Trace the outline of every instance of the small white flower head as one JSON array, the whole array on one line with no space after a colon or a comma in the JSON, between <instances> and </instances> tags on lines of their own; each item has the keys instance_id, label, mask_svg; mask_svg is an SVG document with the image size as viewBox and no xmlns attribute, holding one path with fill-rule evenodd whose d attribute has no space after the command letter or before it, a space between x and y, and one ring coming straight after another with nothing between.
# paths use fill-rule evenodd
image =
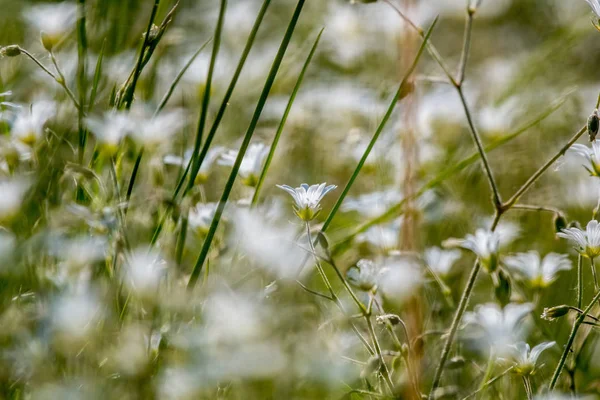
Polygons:
<instances>
[{"instance_id":1,"label":"small white flower head","mask_svg":"<svg viewBox=\"0 0 600 400\"><path fill-rule=\"evenodd\" d=\"M309 186L308 184L304 183L295 189L287 185L277 185L277 187L281 188L291 195L295 202L294 208L298 217L304 221L311 221L317 216L321 209L320 202L327 193L337 188L337 185L332 185L326 186L326 183L317 184Z\"/></svg>"},{"instance_id":2,"label":"small white flower head","mask_svg":"<svg viewBox=\"0 0 600 400\"><path fill-rule=\"evenodd\" d=\"M441 277L446 277L450 274L452 267L459 258L460 260L461 254L459 250L445 250L438 247L431 247L426 249L424 255L424 259L431 270Z\"/></svg>"},{"instance_id":3,"label":"small white flower head","mask_svg":"<svg viewBox=\"0 0 600 400\"><path fill-rule=\"evenodd\" d=\"M77 270L101 260L106 256L107 242L104 237L96 236L82 236L73 238L56 238L51 244L50 251L54 256L63 260L69 269Z\"/></svg>"},{"instance_id":4,"label":"small white flower head","mask_svg":"<svg viewBox=\"0 0 600 400\"><path fill-rule=\"evenodd\" d=\"M421 266L414 259L403 257L392 256L386 258L382 264L384 266L379 277L378 287L380 292L387 301L399 305L412 296L423 281L423 277L421 271Z\"/></svg>"},{"instance_id":5,"label":"small white flower head","mask_svg":"<svg viewBox=\"0 0 600 400\"><path fill-rule=\"evenodd\" d=\"M391 206L401 201L402 199L402 193L394 189L376 192L366 193L354 198L347 198L341 207L341 210L345 212L350 211L356 211L361 214L372 218L380 215L386 211Z\"/></svg>"},{"instance_id":6,"label":"small white flower head","mask_svg":"<svg viewBox=\"0 0 600 400\"><path fill-rule=\"evenodd\" d=\"M583 157L588 163L583 165L586 170L593 176L600 176L600 140L595 139L591 143L591 148L585 145L581 144L573 144L570 149L572 151Z\"/></svg>"},{"instance_id":7,"label":"small white flower head","mask_svg":"<svg viewBox=\"0 0 600 400\"><path fill-rule=\"evenodd\" d=\"M520 340L524 333L521 324L523 320L533 309L533 305L529 303L522 304L510 303L502 309L497 303L488 303L476 306L474 311L465 314L465 323L477 326L483 331L483 337L498 355L506 354L509 346Z\"/></svg>"},{"instance_id":8,"label":"small white flower head","mask_svg":"<svg viewBox=\"0 0 600 400\"><path fill-rule=\"evenodd\" d=\"M359 242L364 242L384 252L388 252L397 249L398 245L399 232L402 226L403 219L399 218L391 223L371 227L363 233L357 235L356 240Z\"/></svg>"},{"instance_id":9,"label":"small white flower head","mask_svg":"<svg viewBox=\"0 0 600 400\"><path fill-rule=\"evenodd\" d=\"M554 346L557 343L553 341L551 342L544 342L539 344L532 349L530 348L529 344L523 342L519 342L514 345L509 346L509 360L513 363L515 372L522 376L527 376L535 374L538 366L537 363L538 359L542 352Z\"/></svg>"},{"instance_id":10,"label":"small white flower head","mask_svg":"<svg viewBox=\"0 0 600 400\"><path fill-rule=\"evenodd\" d=\"M26 9L25 14L26 21L37 31L42 33L44 48L50 49L61 41L66 34L73 28L76 21L77 5L73 2L64 2L52 4L41 4Z\"/></svg>"},{"instance_id":11,"label":"small white flower head","mask_svg":"<svg viewBox=\"0 0 600 400\"><path fill-rule=\"evenodd\" d=\"M185 116L181 110L174 110L170 111L165 111L154 117L144 112L140 112L135 118L135 124L130 131L131 136L134 141L148 148L154 149L170 141L173 136L182 129L185 124Z\"/></svg>"},{"instance_id":12,"label":"small white flower head","mask_svg":"<svg viewBox=\"0 0 600 400\"><path fill-rule=\"evenodd\" d=\"M248 147L241 164L238 172L244 184L251 187L257 186L263 163L269 151L268 147L261 143L253 143ZM233 166L238 155L238 151L234 150L228 150L222 154L218 162L220 165L229 166Z\"/></svg>"},{"instance_id":13,"label":"small white flower head","mask_svg":"<svg viewBox=\"0 0 600 400\"><path fill-rule=\"evenodd\" d=\"M141 298L146 299L151 299L155 297L160 283L165 273L166 267L166 263L157 252L150 251L146 248L138 248L128 255L123 277L125 285L133 292Z\"/></svg>"},{"instance_id":14,"label":"small white flower head","mask_svg":"<svg viewBox=\"0 0 600 400\"><path fill-rule=\"evenodd\" d=\"M124 137L128 134L135 124L127 112L110 111L105 113L102 118L89 118L86 120L86 124L95 137L98 142L100 149L108 155L112 155L116 153L120 144Z\"/></svg>"},{"instance_id":15,"label":"small white flower head","mask_svg":"<svg viewBox=\"0 0 600 400\"><path fill-rule=\"evenodd\" d=\"M211 146L207 152L205 157L199 169L197 176L195 180L195 184L203 184L207 182L212 168L225 149L221 146ZM166 155L163 159L164 164L169 165L177 166L185 168L192 158L193 149L188 149L185 153L183 157L175 155Z\"/></svg>"},{"instance_id":16,"label":"small white flower head","mask_svg":"<svg viewBox=\"0 0 600 400\"><path fill-rule=\"evenodd\" d=\"M0 193L3 193L0 197L0 223L5 223L10 221L15 217L16 217L22 206L25 196L30 187L30 181L23 178L9 178L0 180Z\"/></svg>"},{"instance_id":17,"label":"small white flower head","mask_svg":"<svg viewBox=\"0 0 600 400\"><path fill-rule=\"evenodd\" d=\"M493 272L497 267L497 261L500 242L500 236L497 232L481 229L477 229L474 235L470 234L466 235L464 239L457 239L451 238L443 242L443 246L451 248L458 247L472 251L479 259L482 264L489 272Z\"/></svg>"},{"instance_id":18,"label":"small white flower head","mask_svg":"<svg viewBox=\"0 0 600 400\"><path fill-rule=\"evenodd\" d=\"M378 280L382 272L386 271L383 269L374 262L367 259L361 259L354 265L350 267L346 273L347 280L354 286L364 291L376 291Z\"/></svg>"},{"instance_id":19,"label":"small white flower head","mask_svg":"<svg viewBox=\"0 0 600 400\"><path fill-rule=\"evenodd\" d=\"M69 352L78 352L81 348L81 344L88 340L89 336L93 333L96 328L96 324L100 321L102 314L102 305L94 295L89 293L69 293L63 295L57 299L52 308L51 321L56 343L62 350Z\"/></svg>"},{"instance_id":20,"label":"small white flower head","mask_svg":"<svg viewBox=\"0 0 600 400\"><path fill-rule=\"evenodd\" d=\"M572 241L577 252L592 259L600 255L600 224L595 219L588 222L585 231L575 227L564 229L556 235L558 236Z\"/></svg>"},{"instance_id":21,"label":"small white flower head","mask_svg":"<svg viewBox=\"0 0 600 400\"><path fill-rule=\"evenodd\" d=\"M589 5L592 9L592 10L595 15L597 19L600 19L600 1L598 0L585 0Z\"/></svg>"},{"instance_id":22,"label":"small white flower head","mask_svg":"<svg viewBox=\"0 0 600 400\"><path fill-rule=\"evenodd\" d=\"M211 203L199 203L195 206L190 209L188 216L188 225L196 232L201 235L205 235L208 231L212 222L215 213L217 208L217 203Z\"/></svg>"},{"instance_id":23,"label":"small white flower head","mask_svg":"<svg viewBox=\"0 0 600 400\"><path fill-rule=\"evenodd\" d=\"M533 288L546 288L556 280L558 272L562 270L570 270L572 265L567 255L554 253L549 253L542 260L538 251L530 251L526 253L520 253L510 256L504 257L504 264L524 278Z\"/></svg>"},{"instance_id":24,"label":"small white flower head","mask_svg":"<svg viewBox=\"0 0 600 400\"><path fill-rule=\"evenodd\" d=\"M29 146L32 146L40 140L44 135L44 125L56 114L56 106L54 102L42 100L32 104L30 107L24 107L20 109L14 122L11 128L11 134L14 139Z\"/></svg>"}]
</instances>

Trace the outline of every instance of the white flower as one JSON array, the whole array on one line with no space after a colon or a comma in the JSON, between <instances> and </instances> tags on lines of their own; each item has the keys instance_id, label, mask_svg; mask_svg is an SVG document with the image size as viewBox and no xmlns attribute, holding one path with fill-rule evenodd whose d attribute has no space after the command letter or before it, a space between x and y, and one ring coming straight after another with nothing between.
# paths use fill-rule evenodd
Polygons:
<instances>
[{"instance_id":1,"label":"white flower","mask_svg":"<svg viewBox=\"0 0 600 400\"><path fill-rule=\"evenodd\" d=\"M74 27L76 20L77 4L65 1L60 3L52 4L40 4L26 9L25 14L25 20L38 31L42 31L52 45L57 44L62 38L66 34Z\"/></svg>"},{"instance_id":2,"label":"white flower","mask_svg":"<svg viewBox=\"0 0 600 400\"><path fill-rule=\"evenodd\" d=\"M572 241L577 252L592 259L600 255L600 224L595 219L588 222L585 231L575 227L564 229L556 235L558 236Z\"/></svg>"},{"instance_id":3,"label":"white flower","mask_svg":"<svg viewBox=\"0 0 600 400\"><path fill-rule=\"evenodd\" d=\"M464 319L466 323L475 325L482 329L484 334L484 338L491 347L499 354L503 354L508 350L508 346L519 340L524 333L520 326L521 321L533 310L533 305L529 303L521 304L511 303L507 305L502 309L495 303L476 305L474 312L466 313Z\"/></svg>"},{"instance_id":4,"label":"white flower","mask_svg":"<svg viewBox=\"0 0 600 400\"><path fill-rule=\"evenodd\" d=\"M275 185L289 193L295 201L295 211L299 218L305 221L312 221L320 211L320 202L327 193L337 188L337 186L333 185L326 186L326 183L317 184L309 186L308 184L304 183L299 187L295 188L295 189L287 185Z\"/></svg>"},{"instance_id":5,"label":"white flower","mask_svg":"<svg viewBox=\"0 0 600 400\"><path fill-rule=\"evenodd\" d=\"M91 132L93 132L102 149L109 154L114 154L117 150L123 138L128 134L135 124L129 114L122 112L111 111L105 113L103 118L87 118L86 123Z\"/></svg>"},{"instance_id":6,"label":"white flower","mask_svg":"<svg viewBox=\"0 0 600 400\"><path fill-rule=\"evenodd\" d=\"M537 361L542 352L554 346L557 343L553 341L551 342L544 342L539 344L532 349L530 348L529 344L523 342L519 342L514 345L509 346L510 358L514 365L516 373L523 376L532 375L536 373Z\"/></svg>"},{"instance_id":7,"label":"white flower","mask_svg":"<svg viewBox=\"0 0 600 400\"><path fill-rule=\"evenodd\" d=\"M593 140L591 148L586 146L582 144L573 144L570 149L572 151L583 157L587 160L588 165L584 165L584 167L591 175L596 176L600 176L600 140Z\"/></svg>"},{"instance_id":8,"label":"white flower","mask_svg":"<svg viewBox=\"0 0 600 400\"><path fill-rule=\"evenodd\" d=\"M600 1L598 0L586 0L586 1L590 6L596 17L600 19Z\"/></svg>"},{"instance_id":9,"label":"white flower","mask_svg":"<svg viewBox=\"0 0 600 400\"><path fill-rule=\"evenodd\" d=\"M562 270L569 270L572 266L568 256L555 253L549 253L542 260L538 251L530 251L526 253L519 253L515 255L505 257L504 262L508 267L516 271L530 282L531 286L537 288L545 288L555 281L557 273Z\"/></svg>"},{"instance_id":10,"label":"white flower","mask_svg":"<svg viewBox=\"0 0 600 400\"><path fill-rule=\"evenodd\" d=\"M214 217L217 207L217 203L199 203L190 209L188 216L188 225L197 232L201 234L206 234L208 231Z\"/></svg>"},{"instance_id":11,"label":"white flower","mask_svg":"<svg viewBox=\"0 0 600 400\"><path fill-rule=\"evenodd\" d=\"M199 169L195 182L197 184L205 183L208 179L210 171L214 164L223 152L224 148L221 146L211 146L207 152L205 157ZM193 153L193 149L188 149L185 153L183 157L175 155L166 155L163 159L164 164L179 166L185 168L192 158Z\"/></svg>"},{"instance_id":12,"label":"white flower","mask_svg":"<svg viewBox=\"0 0 600 400\"><path fill-rule=\"evenodd\" d=\"M454 263L459 259L461 255L460 251L456 250L444 250L437 247L431 247L426 249L424 254L424 258L429 268L442 277L448 276Z\"/></svg>"},{"instance_id":13,"label":"white flower","mask_svg":"<svg viewBox=\"0 0 600 400\"><path fill-rule=\"evenodd\" d=\"M391 223L372 227L363 233L359 234L356 239L359 242L365 242L383 251L388 251L396 249L398 245L399 233L403 219L399 218Z\"/></svg>"},{"instance_id":14,"label":"white flower","mask_svg":"<svg viewBox=\"0 0 600 400\"><path fill-rule=\"evenodd\" d=\"M364 291L370 291L376 288L380 274L386 270L383 269L372 261L367 259L361 259L347 270L346 275L348 282L360 289Z\"/></svg>"},{"instance_id":15,"label":"white flower","mask_svg":"<svg viewBox=\"0 0 600 400\"><path fill-rule=\"evenodd\" d=\"M471 251L477 255L483 266L491 272L495 270L497 266L497 259L500 242L500 238L498 233L482 229L477 229L474 235L470 234L466 235L464 239L457 239L451 238L443 242L443 247L460 247Z\"/></svg>"},{"instance_id":16,"label":"white flower","mask_svg":"<svg viewBox=\"0 0 600 400\"><path fill-rule=\"evenodd\" d=\"M59 342L67 349L76 352L80 351L80 347L72 347L81 345L93 331L102 314L101 306L96 297L88 293L70 293L62 296L55 302L52 314L52 327Z\"/></svg>"},{"instance_id":17,"label":"white flower","mask_svg":"<svg viewBox=\"0 0 600 400\"><path fill-rule=\"evenodd\" d=\"M150 299L156 296L158 287L164 275L166 267L166 263L157 252L150 251L146 248L138 248L131 253L127 257L126 265L124 269L124 283L135 293L139 296L146 299Z\"/></svg>"},{"instance_id":18,"label":"white flower","mask_svg":"<svg viewBox=\"0 0 600 400\"><path fill-rule=\"evenodd\" d=\"M0 197L0 223L8 221L16 216L21 208L25 195L30 187L30 183L27 179L21 178L12 178L8 179L0 180L0 193L2 194Z\"/></svg>"},{"instance_id":19,"label":"white flower","mask_svg":"<svg viewBox=\"0 0 600 400\"><path fill-rule=\"evenodd\" d=\"M153 117L144 112L141 112L135 116L135 126L131 126L130 135L135 141L146 147L155 148L170 141L173 135L180 131L185 124L185 116L181 110L174 110L165 112Z\"/></svg>"},{"instance_id":20,"label":"white flower","mask_svg":"<svg viewBox=\"0 0 600 400\"><path fill-rule=\"evenodd\" d=\"M25 144L32 145L44 136L44 126L48 120L52 118L56 112L56 107L55 103L48 101L39 101L31 105L31 107L24 107L20 109L14 122L11 128L11 133L12 137Z\"/></svg>"},{"instance_id":21,"label":"white flower","mask_svg":"<svg viewBox=\"0 0 600 400\"><path fill-rule=\"evenodd\" d=\"M364 194L354 198L347 198L341 207L341 210L345 212L350 211L356 211L363 215L370 217L376 217L387 211L390 206L399 202L402 200L402 194L397 190L392 189L383 191Z\"/></svg>"},{"instance_id":22,"label":"white flower","mask_svg":"<svg viewBox=\"0 0 600 400\"><path fill-rule=\"evenodd\" d=\"M242 179L244 184L248 186L255 186L258 182L264 160L270 149L261 143L254 143L249 146L245 154L239 169L239 174ZM234 150L229 150L222 154L219 163L220 165L233 166L238 155L238 151Z\"/></svg>"}]
</instances>

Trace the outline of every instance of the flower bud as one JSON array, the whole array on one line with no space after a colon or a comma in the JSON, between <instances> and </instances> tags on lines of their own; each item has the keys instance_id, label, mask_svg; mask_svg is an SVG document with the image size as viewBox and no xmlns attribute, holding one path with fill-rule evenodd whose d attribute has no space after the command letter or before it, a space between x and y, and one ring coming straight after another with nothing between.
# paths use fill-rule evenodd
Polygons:
<instances>
[{"instance_id":1,"label":"flower bud","mask_svg":"<svg viewBox=\"0 0 600 400\"><path fill-rule=\"evenodd\" d=\"M495 291L495 295L497 299L502 306L506 306L510 302L511 292L511 282L509 276L504 270L500 269L495 276L494 281Z\"/></svg>"},{"instance_id":2,"label":"flower bud","mask_svg":"<svg viewBox=\"0 0 600 400\"><path fill-rule=\"evenodd\" d=\"M55 40L50 36L43 31L40 33L40 37L43 47L49 52L51 52L53 48L55 43L54 44Z\"/></svg>"},{"instance_id":3,"label":"flower bud","mask_svg":"<svg viewBox=\"0 0 600 400\"><path fill-rule=\"evenodd\" d=\"M376 320L378 324L383 324L389 322L390 324L395 326L401 322L401 320L399 316L394 314L382 314L384 315L377 316Z\"/></svg>"},{"instance_id":4,"label":"flower bud","mask_svg":"<svg viewBox=\"0 0 600 400\"><path fill-rule=\"evenodd\" d=\"M560 232L567 227L567 221L565 216L559 213L557 213L554 218L554 222L555 232Z\"/></svg>"},{"instance_id":5,"label":"flower bud","mask_svg":"<svg viewBox=\"0 0 600 400\"><path fill-rule=\"evenodd\" d=\"M463 368L466 363L465 358L461 356L458 356L451 358L446 365L446 369L454 370L458 369Z\"/></svg>"},{"instance_id":6,"label":"flower bud","mask_svg":"<svg viewBox=\"0 0 600 400\"><path fill-rule=\"evenodd\" d=\"M598 114L598 110L596 108L589 117L587 123L587 129L589 137L590 142L591 142L595 139L599 129L600 125L600 119Z\"/></svg>"},{"instance_id":7,"label":"flower bud","mask_svg":"<svg viewBox=\"0 0 600 400\"><path fill-rule=\"evenodd\" d=\"M565 316L569 312L571 308L569 306L565 305L559 305L561 306L557 306L549 308L544 308L541 318L550 321L552 321L558 318Z\"/></svg>"},{"instance_id":8,"label":"flower bud","mask_svg":"<svg viewBox=\"0 0 600 400\"><path fill-rule=\"evenodd\" d=\"M14 57L20 55L21 53L21 48L17 45L10 45L4 47L0 49L0 56Z\"/></svg>"}]
</instances>

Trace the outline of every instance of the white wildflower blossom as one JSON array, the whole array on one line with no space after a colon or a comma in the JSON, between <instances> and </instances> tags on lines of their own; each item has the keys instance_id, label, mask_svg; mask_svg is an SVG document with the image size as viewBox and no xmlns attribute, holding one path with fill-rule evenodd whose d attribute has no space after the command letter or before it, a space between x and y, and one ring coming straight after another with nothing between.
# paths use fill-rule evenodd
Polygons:
<instances>
[{"instance_id":1,"label":"white wildflower blossom","mask_svg":"<svg viewBox=\"0 0 600 400\"><path fill-rule=\"evenodd\" d=\"M402 200L402 193L394 189L364 194L354 198L350 197L346 198L341 207L341 211L347 212L348 211L356 211L363 215L370 217L375 217L380 215L388 209L392 205Z\"/></svg>"},{"instance_id":2,"label":"white wildflower blossom","mask_svg":"<svg viewBox=\"0 0 600 400\"><path fill-rule=\"evenodd\" d=\"M23 203L24 198L31 185L29 179L15 177L13 178L7 178L0 180L0 193L3 193L0 197L0 223L7 222L15 217L19 212Z\"/></svg>"},{"instance_id":3,"label":"white wildflower blossom","mask_svg":"<svg viewBox=\"0 0 600 400\"><path fill-rule=\"evenodd\" d=\"M495 270L497 266L497 260L500 243L500 238L498 233L482 229L477 229L475 235L467 234L464 239L459 239L451 238L443 242L443 247L460 247L471 251L477 256L484 267L490 272Z\"/></svg>"},{"instance_id":4,"label":"white wildflower blossom","mask_svg":"<svg viewBox=\"0 0 600 400\"><path fill-rule=\"evenodd\" d=\"M460 260L461 254L459 250L445 250L438 247L430 247L424 251L424 258L429 268L441 277L447 277L450 273L452 267L459 258Z\"/></svg>"},{"instance_id":5,"label":"white wildflower blossom","mask_svg":"<svg viewBox=\"0 0 600 400\"><path fill-rule=\"evenodd\" d=\"M88 118L86 121L87 126L94 135L102 150L111 155L115 153L124 137L131 131L135 124L129 114L124 112L110 111L111 112L106 112L102 118Z\"/></svg>"},{"instance_id":6,"label":"white wildflower blossom","mask_svg":"<svg viewBox=\"0 0 600 400\"><path fill-rule=\"evenodd\" d=\"M165 274L166 266L166 261L156 252L150 251L146 248L138 248L127 256L126 263L123 274L124 283L138 296L145 299L150 299L155 297L161 281Z\"/></svg>"},{"instance_id":7,"label":"white wildflower blossom","mask_svg":"<svg viewBox=\"0 0 600 400\"><path fill-rule=\"evenodd\" d=\"M241 164L238 173L242 179L244 184L252 187L257 185L263 163L269 151L268 147L261 143L253 143L248 147ZM218 162L220 165L233 166L238 155L238 151L234 150L231 150L224 152Z\"/></svg>"},{"instance_id":8,"label":"white wildflower blossom","mask_svg":"<svg viewBox=\"0 0 600 400\"><path fill-rule=\"evenodd\" d=\"M466 313L464 319L465 323L473 325L480 328L483 332L483 337L497 354L505 354L509 346L520 340L525 332L521 324L523 320L533 309L533 305L529 303L521 304L511 303L502 308L498 305L494 303L476 305L475 311Z\"/></svg>"},{"instance_id":9,"label":"white wildflower blossom","mask_svg":"<svg viewBox=\"0 0 600 400\"><path fill-rule=\"evenodd\" d=\"M320 202L327 193L337 188L337 186L333 185L326 186L326 183L317 184L309 186L308 184L304 183L295 189L287 185L277 185L277 187L281 188L291 195L295 202L295 211L299 218L308 222L315 218L321 209Z\"/></svg>"},{"instance_id":10,"label":"white wildflower blossom","mask_svg":"<svg viewBox=\"0 0 600 400\"><path fill-rule=\"evenodd\" d=\"M164 111L156 116L151 116L144 112L137 112L134 119L135 125L130 128L130 134L134 141L148 148L156 149L157 147L170 141L173 136L182 129L185 124L185 117L182 110L173 110L169 111Z\"/></svg>"},{"instance_id":11,"label":"white wildflower blossom","mask_svg":"<svg viewBox=\"0 0 600 400\"><path fill-rule=\"evenodd\" d=\"M574 246L577 252L592 259L600 255L600 224L595 219L588 222L585 231L575 227L564 229L556 235L569 240L574 244Z\"/></svg>"},{"instance_id":12,"label":"white wildflower blossom","mask_svg":"<svg viewBox=\"0 0 600 400\"><path fill-rule=\"evenodd\" d=\"M211 146L207 152L205 157L200 166L195 182L197 184L202 184L207 182L212 168L225 149L221 146ZM163 159L164 164L182 167L182 168L186 168L192 157L193 153L193 149L189 149L184 153L183 157L171 154L165 156Z\"/></svg>"},{"instance_id":13,"label":"white wildflower blossom","mask_svg":"<svg viewBox=\"0 0 600 400\"><path fill-rule=\"evenodd\" d=\"M591 144L591 148L585 145L581 144L573 144L570 149L572 151L583 157L587 162L587 164L582 166L592 175L595 176L600 176L600 140L594 139Z\"/></svg>"},{"instance_id":14,"label":"white wildflower blossom","mask_svg":"<svg viewBox=\"0 0 600 400\"><path fill-rule=\"evenodd\" d=\"M519 342L514 345L510 345L508 351L509 360L514 366L516 373L523 376L527 376L535 374L536 371L538 358L544 351L554 346L556 342L553 341L549 342L544 342L539 344L532 349L530 348L529 344L523 342Z\"/></svg>"},{"instance_id":15,"label":"white wildflower blossom","mask_svg":"<svg viewBox=\"0 0 600 400\"><path fill-rule=\"evenodd\" d=\"M44 125L56 114L56 104L50 101L42 100L32 104L30 107L22 107L17 114L17 116L12 125L11 130L12 137L18 141L27 145L31 146L38 142L44 135Z\"/></svg>"},{"instance_id":16,"label":"white wildflower blossom","mask_svg":"<svg viewBox=\"0 0 600 400\"><path fill-rule=\"evenodd\" d=\"M52 327L56 338L60 346L64 346L66 350L78 352L80 349L79 345L86 341L96 328L95 324L99 322L102 315L102 305L94 295L90 293L67 293L58 298L53 307L52 312Z\"/></svg>"},{"instance_id":17,"label":"white wildflower blossom","mask_svg":"<svg viewBox=\"0 0 600 400\"><path fill-rule=\"evenodd\" d=\"M520 253L510 256L504 257L504 264L519 274L535 288L543 288L547 287L555 281L557 277L557 273L562 270L570 270L572 265L567 255L554 253L549 253L542 259L537 251L530 251L526 253Z\"/></svg>"},{"instance_id":18,"label":"white wildflower blossom","mask_svg":"<svg viewBox=\"0 0 600 400\"><path fill-rule=\"evenodd\" d=\"M354 265L350 267L346 273L346 276L349 283L364 291L368 291L375 290L377 286L380 275L385 272L385 268L382 268L371 260L365 259L361 259Z\"/></svg>"},{"instance_id":19,"label":"white wildflower blossom","mask_svg":"<svg viewBox=\"0 0 600 400\"><path fill-rule=\"evenodd\" d=\"M359 242L363 242L383 251L388 252L397 248L400 229L402 225L403 218L399 218L391 223L371 227L366 231L356 236L356 240Z\"/></svg>"},{"instance_id":20,"label":"white wildflower blossom","mask_svg":"<svg viewBox=\"0 0 600 400\"><path fill-rule=\"evenodd\" d=\"M50 3L36 5L25 9L25 20L34 28L39 32L43 32L46 49L48 45L52 46L58 44L63 38L67 34L73 29L76 21L77 5L73 2L64 1L64 2L50 4Z\"/></svg>"},{"instance_id":21,"label":"white wildflower blossom","mask_svg":"<svg viewBox=\"0 0 600 400\"><path fill-rule=\"evenodd\" d=\"M600 1L598 0L585 0L589 5L592 9L593 13L595 14L597 19L600 19Z\"/></svg>"},{"instance_id":22,"label":"white wildflower blossom","mask_svg":"<svg viewBox=\"0 0 600 400\"><path fill-rule=\"evenodd\" d=\"M209 229L215 214L217 207L217 203L214 203L199 203L190 209L188 216L188 223L189 227L199 234L203 235L207 233Z\"/></svg>"}]
</instances>

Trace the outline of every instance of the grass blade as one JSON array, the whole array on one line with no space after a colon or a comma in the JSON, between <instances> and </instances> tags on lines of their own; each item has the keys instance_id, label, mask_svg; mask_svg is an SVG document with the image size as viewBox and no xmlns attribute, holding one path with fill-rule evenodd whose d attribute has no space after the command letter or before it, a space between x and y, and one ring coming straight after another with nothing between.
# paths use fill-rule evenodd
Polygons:
<instances>
[{"instance_id":1,"label":"grass blade","mask_svg":"<svg viewBox=\"0 0 600 400\"><path fill-rule=\"evenodd\" d=\"M178 74L171 84L168 90L163 97L160 102L154 114L154 116L161 112L172 95L176 87L182 78L185 73L197 57L208 44L213 39L208 39L205 43L200 46L198 50L197 50L183 67Z\"/></svg>"},{"instance_id":2,"label":"grass blade","mask_svg":"<svg viewBox=\"0 0 600 400\"><path fill-rule=\"evenodd\" d=\"M349 191L360 172L366 160L394 110L396 105L401 99L402 93L410 76L416 67L437 22L438 18L436 17L424 36L419 49L411 66L404 76L399 87L392 100L384 116L370 142L348 182L329 214L322 228L322 232L326 231Z\"/></svg>"},{"instance_id":3,"label":"grass blade","mask_svg":"<svg viewBox=\"0 0 600 400\"><path fill-rule=\"evenodd\" d=\"M93 82L89 100L88 107L89 112L92 108L96 98L98 87L101 76L103 59L106 46L106 38L103 42L96 64L95 69Z\"/></svg>"},{"instance_id":4,"label":"grass blade","mask_svg":"<svg viewBox=\"0 0 600 400\"><path fill-rule=\"evenodd\" d=\"M249 126L246 132L233 167L226 184L213 219L211 225L196 263L194 267L188 283L188 289L192 290L195 286L204 263L208 255L209 250L234 183L236 178L244 156L257 125L259 119L286 51L301 13L305 0L299 0L295 9L269 73Z\"/></svg>"},{"instance_id":5,"label":"grass blade","mask_svg":"<svg viewBox=\"0 0 600 400\"><path fill-rule=\"evenodd\" d=\"M305 62L296 82L280 123L273 140L267 157L256 187L252 200L252 206L256 205L258 201L260 192L262 186L273 157L281 135L300 86L302 82L307 69L313 57L323 32L324 27L320 31L315 41Z\"/></svg>"},{"instance_id":6,"label":"grass blade","mask_svg":"<svg viewBox=\"0 0 600 400\"><path fill-rule=\"evenodd\" d=\"M83 123L85 108L86 86L86 63L87 51L86 16L85 0L78 0L77 36L78 48L77 82L79 98L78 126L79 134L79 156L80 164L83 163L86 141L87 141L87 133Z\"/></svg>"}]
</instances>

